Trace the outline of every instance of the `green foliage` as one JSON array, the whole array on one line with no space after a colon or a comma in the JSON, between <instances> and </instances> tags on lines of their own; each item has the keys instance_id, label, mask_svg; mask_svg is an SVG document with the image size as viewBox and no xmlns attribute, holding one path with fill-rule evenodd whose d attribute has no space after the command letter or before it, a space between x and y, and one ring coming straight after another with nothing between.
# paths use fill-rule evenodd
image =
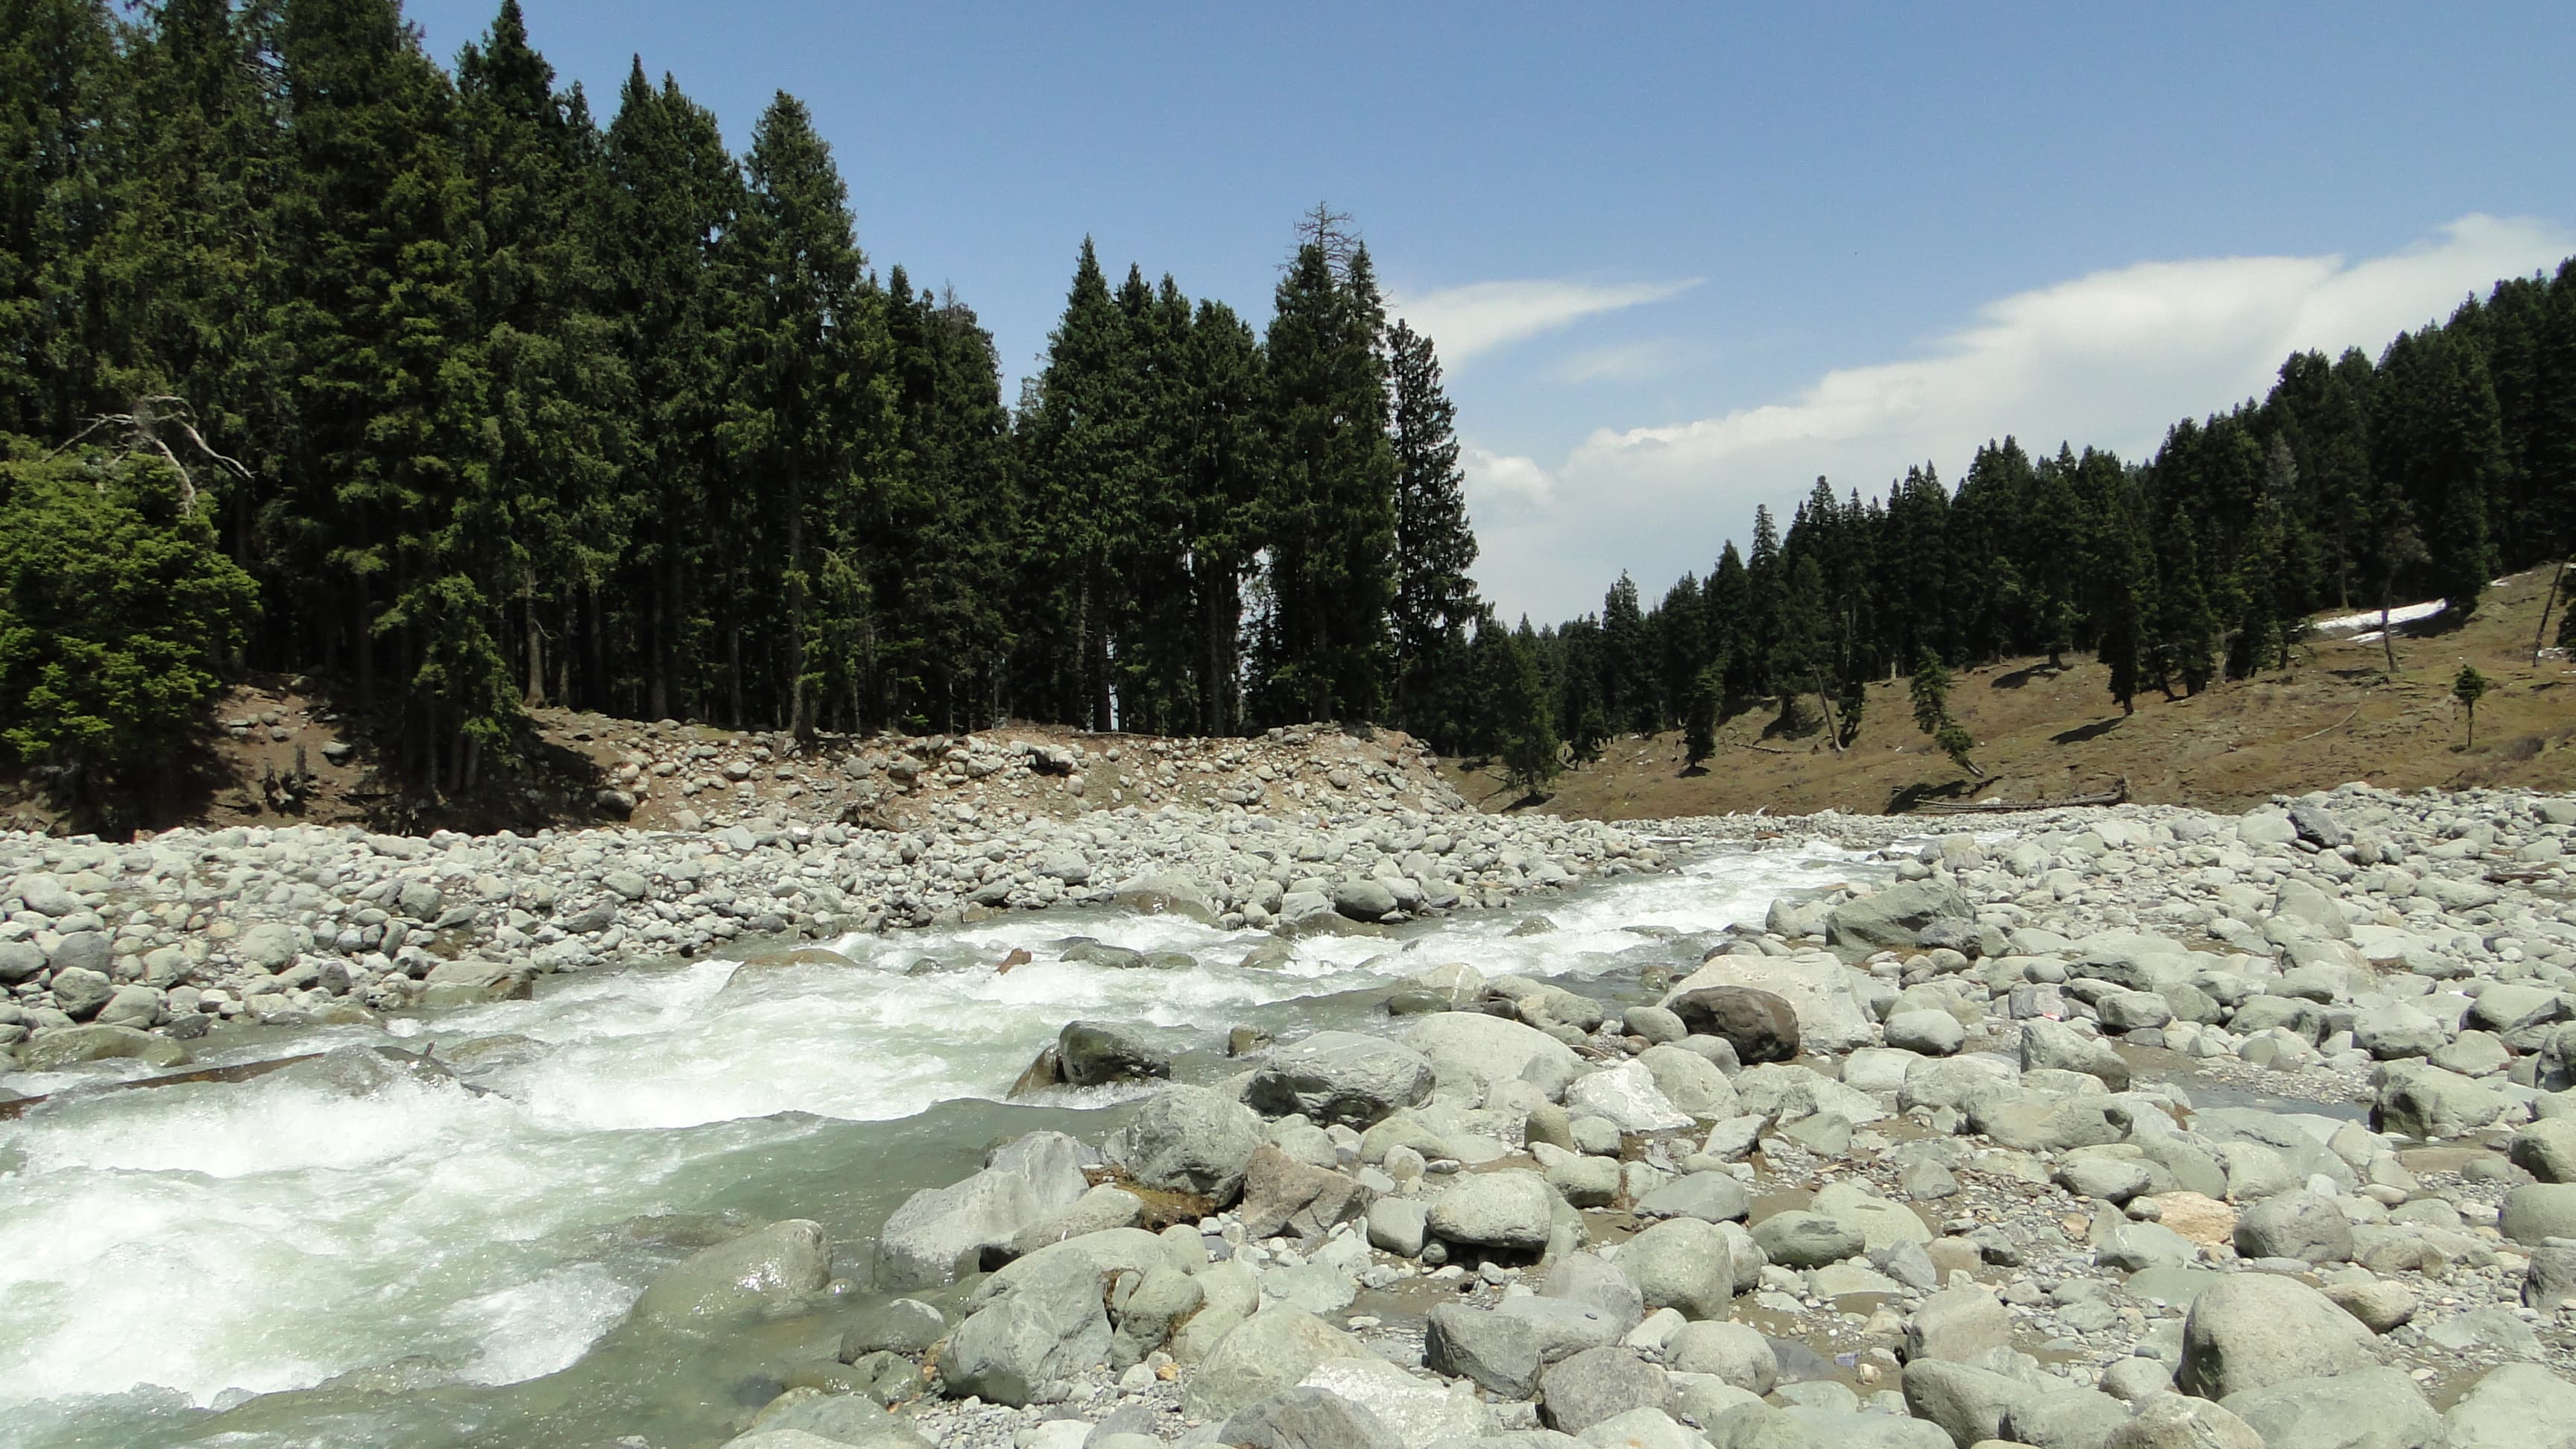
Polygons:
<instances>
[{"instance_id":1,"label":"green foliage","mask_svg":"<svg viewBox=\"0 0 2576 1449\"><path fill-rule=\"evenodd\" d=\"M1266 415L1274 469L1263 525L1269 552L1269 614L1262 627L1253 688L1257 723L1373 717L1383 710L1392 680L1389 611L1395 600L1396 491L1399 463L1388 435L1388 406L1380 348L1386 324L1367 249L1336 230L1336 218L1319 214L1277 286L1275 315L1266 342L1270 382Z\"/></svg>"},{"instance_id":2,"label":"green foliage","mask_svg":"<svg viewBox=\"0 0 2576 1449\"><path fill-rule=\"evenodd\" d=\"M1391 617L1397 685L1396 716L1399 726L1453 752L1462 727L1462 700L1457 686L1465 631L1481 607L1470 575L1478 547L1467 517L1453 406L1446 395L1432 340L1399 321L1388 337L1391 440L1396 462L1396 575Z\"/></svg>"},{"instance_id":3,"label":"green foliage","mask_svg":"<svg viewBox=\"0 0 2576 1449\"><path fill-rule=\"evenodd\" d=\"M1947 707L1947 699L1953 683L1951 674L1936 656L1927 653L1921 657L1921 661L1908 683L1913 716L1919 730L1926 734L1935 734L1950 717Z\"/></svg>"},{"instance_id":4,"label":"green foliage","mask_svg":"<svg viewBox=\"0 0 2576 1449\"><path fill-rule=\"evenodd\" d=\"M1496 746L1510 783L1533 792L1545 788L1561 771L1560 748L1546 684L1541 670L1536 639L1524 619L1517 637L1504 631L1488 617L1478 630L1479 659L1485 671L1483 681L1496 710Z\"/></svg>"},{"instance_id":5,"label":"green foliage","mask_svg":"<svg viewBox=\"0 0 2576 1449\"><path fill-rule=\"evenodd\" d=\"M1913 717L1920 731L1932 737L1933 743L1969 774L1982 779L1984 772L1975 765L1970 755L1974 742L1968 731L1952 717L1946 704L1954 681L1950 673L1937 657L1926 653L1908 682Z\"/></svg>"},{"instance_id":6,"label":"green foliage","mask_svg":"<svg viewBox=\"0 0 2576 1449\"><path fill-rule=\"evenodd\" d=\"M2454 679L2450 691L2465 710L2467 719L2467 745L2474 749L2474 733L2475 711L2478 703L2489 690L2489 682L2474 666L2464 665Z\"/></svg>"},{"instance_id":7,"label":"green foliage","mask_svg":"<svg viewBox=\"0 0 2576 1449\"><path fill-rule=\"evenodd\" d=\"M1722 688L1715 669L1711 667L1700 671L1685 697L1683 710L1686 764L1696 767L1715 754L1718 719L1721 706Z\"/></svg>"},{"instance_id":8,"label":"green foliage","mask_svg":"<svg viewBox=\"0 0 2576 1449\"><path fill-rule=\"evenodd\" d=\"M0 463L0 701L0 737L19 761L59 768L74 778L74 795L93 800L109 788L160 781L204 723L204 709L222 686L218 671L241 643L256 606L253 581L218 552L202 515L181 512L177 480L164 462L96 453L47 459L26 439L2 439L8 460Z\"/></svg>"},{"instance_id":9,"label":"green foliage","mask_svg":"<svg viewBox=\"0 0 2576 1449\"><path fill-rule=\"evenodd\" d=\"M399 771L432 788L460 787L520 748L533 703L794 729L972 728L1014 715L1099 728L1225 733L1308 719L1386 717L1448 749L1514 747L1531 780L1623 731L1700 725L1768 695L1792 729L1812 710L1851 744L1873 680L2012 653L2096 651L2119 703L2287 665L2311 611L2437 596L2465 615L2490 578L2576 549L2576 264L2507 282L2382 352L2291 356L2265 398L2175 426L2149 459L1990 439L1952 486L1919 462L1870 498L1817 481L1785 523L1758 507L1748 539L1657 597L1622 575L1597 614L1515 636L1481 621L1454 412L1431 340L1387 319L1367 249L1342 216L1304 217L1264 327L1135 264L1110 272L1086 242L1041 370L1007 406L991 337L963 301L870 266L836 162L794 97L778 96L737 159L710 113L636 61L604 129L529 42L517 0L445 71L391 0L162 0L124 13L100 0L6 0L0 68L0 426L60 446L79 436L167 443L205 477L195 522L272 605L241 624L240 661L339 680Z\"/></svg>"}]
</instances>

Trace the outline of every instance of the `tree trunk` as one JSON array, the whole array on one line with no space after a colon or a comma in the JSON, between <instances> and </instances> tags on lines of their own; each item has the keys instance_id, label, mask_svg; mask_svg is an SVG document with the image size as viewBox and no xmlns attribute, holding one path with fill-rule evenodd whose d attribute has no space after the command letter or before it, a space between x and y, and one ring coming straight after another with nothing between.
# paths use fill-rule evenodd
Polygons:
<instances>
[{"instance_id":1,"label":"tree trunk","mask_svg":"<svg viewBox=\"0 0 2576 1449\"><path fill-rule=\"evenodd\" d=\"M789 674L789 705L787 727L792 734L802 739L811 733L810 706L806 682L806 643L807 598L800 480L791 476L788 489L788 581L789 635L787 655Z\"/></svg>"},{"instance_id":2,"label":"tree trunk","mask_svg":"<svg viewBox=\"0 0 2576 1449\"><path fill-rule=\"evenodd\" d=\"M2381 633L2387 675L2392 679L2398 674L2393 645L2393 632L2390 621L2393 581L2383 582L2381 611L2380 615Z\"/></svg>"},{"instance_id":3,"label":"tree trunk","mask_svg":"<svg viewBox=\"0 0 2576 1449\"><path fill-rule=\"evenodd\" d=\"M742 632L739 622L729 620L727 630L727 663L729 698L729 724L735 728L740 728L745 717L742 671Z\"/></svg>"},{"instance_id":4,"label":"tree trunk","mask_svg":"<svg viewBox=\"0 0 2576 1449\"><path fill-rule=\"evenodd\" d=\"M524 644L526 656L526 684L524 704L528 707L542 707L546 702L543 634L539 621L539 613L535 596L523 595Z\"/></svg>"},{"instance_id":5,"label":"tree trunk","mask_svg":"<svg viewBox=\"0 0 2576 1449\"><path fill-rule=\"evenodd\" d=\"M2567 567L2567 561L2562 559L2555 571L2548 591L2544 597L2544 604L2536 629L2531 659L2532 667L2538 666L2541 651L2544 646L2548 618L2555 601Z\"/></svg>"},{"instance_id":6,"label":"tree trunk","mask_svg":"<svg viewBox=\"0 0 2576 1449\"><path fill-rule=\"evenodd\" d=\"M654 598L652 616L653 641L648 693L650 714L656 719L671 717L673 658L674 653L672 635L677 625L677 566L673 551L666 549L665 557L660 561L653 584Z\"/></svg>"}]
</instances>

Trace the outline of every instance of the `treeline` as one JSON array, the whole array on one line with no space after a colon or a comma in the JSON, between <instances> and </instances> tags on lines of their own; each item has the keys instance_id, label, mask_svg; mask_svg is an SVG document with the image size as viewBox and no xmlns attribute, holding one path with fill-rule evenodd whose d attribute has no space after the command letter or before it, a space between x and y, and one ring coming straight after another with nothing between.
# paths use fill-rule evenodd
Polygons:
<instances>
[{"instance_id":1,"label":"treeline","mask_svg":"<svg viewBox=\"0 0 2576 1449\"><path fill-rule=\"evenodd\" d=\"M36 637L21 671L77 691L79 667L44 652L49 634L125 637L162 621L66 616L41 582L45 549L82 549L102 525L57 506L65 476L87 477L223 586L197 596L222 614L185 634L225 646L227 668L316 672L340 682L396 771L433 790L464 785L526 742L524 710L539 703L794 730L971 729L1014 716L1097 728L1224 733L1310 718L1380 719L1454 741L1469 628L1479 612L1451 413L1429 341L1387 322L1364 245L1322 208L1300 227L1266 329L1133 268L1113 287L1086 241L1042 371L1006 404L991 336L964 302L869 261L836 163L801 103L782 92L736 158L707 110L636 64L604 125L531 46L515 0L449 70L432 61L395 0L163 0L126 15L103 0L0 0L0 431L10 435L5 535L43 541L0 560L10 631ZM86 729L12 728L21 758L113 771L124 705L100 696Z\"/></svg>"},{"instance_id":2,"label":"treeline","mask_svg":"<svg viewBox=\"0 0 2576 1449\"><path fill-rule=\"evenodd\" d=\"M1623 574L1598 613L1518 637L1539 677L1533 705L1480 720L1471 741L1545 774L1557 740L1584 760L1613 732L1692 728L1761 700L1777 703L1780 727L1848 742L1859 727L1868 682L1931 669L1930 689L1948 667L2012 656L2093 651L2110 667L2110 692L2125 712L2144 690L2176 695L2291 663L2311 613L2438 597L2465 618L2496 573L2567 558L2576 541L2576 259L2549 277L2507 279L2442 322L2395 338L2375 361L2360 350L2289 357L2266 397L2204 420L2175 423L2151 460L2132 463L2092 447L2033 457L2011 438L1980 448L1954 490L1927 464L1911 468L1880 499L1837 493L1821 477L1782 533L1768 509L1757 510L1749 552L1729 541L1706 578L1686 574L1651 604Z\"/></svg>"}]
</instances>

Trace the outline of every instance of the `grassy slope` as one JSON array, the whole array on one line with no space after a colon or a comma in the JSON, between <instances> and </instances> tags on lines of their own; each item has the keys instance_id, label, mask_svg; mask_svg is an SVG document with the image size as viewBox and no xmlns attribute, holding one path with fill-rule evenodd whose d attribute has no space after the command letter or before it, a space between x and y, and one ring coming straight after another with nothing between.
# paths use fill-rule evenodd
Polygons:
<instances>
[{"instance_id":1,"label":"grassy slope","mask_svg":"<svg viewBox=\"0 0 2576 1449\"><path fill-rule=\"evenodd\" d=\"M2530 653L2549 570L2504 580L2464 627L2399 635L2397 679L2383 679L2381 645L2318 637L2294 669L2214 686L2199 696L2170 701L2151 691L2125 719L2107 692L2107 671L2087 656L2069 654L2062 672L2029 658L1959 672L1951 708L1979 742L1972 758L1990 775L1973 783L1915 729L1903 681L1872 685L1859 738L1839 755L1817 734L1798 740L1765 735L1777 706L1741 713L1721 728L1719 753L1699 771L1684 770L1680 734L1615 737L1598 763L1563 775L1544 802L1523 802L1489 761L1453 761L1446 766L1462 792L1488 809L1535 808L1572 816L1623 819L1754 811L1883 813L1911 798L2036 800L2112 789L2125 777L2131 799L2236 810L2268 796L2363 780L2391 788L2509 785L2561 790L2576 786L2576 670L2565 657L2545 656L2535 670ZM2462 663L2473 663L2490 681L2471 750L2449 685Z\"/></svg>"}]
</instances>

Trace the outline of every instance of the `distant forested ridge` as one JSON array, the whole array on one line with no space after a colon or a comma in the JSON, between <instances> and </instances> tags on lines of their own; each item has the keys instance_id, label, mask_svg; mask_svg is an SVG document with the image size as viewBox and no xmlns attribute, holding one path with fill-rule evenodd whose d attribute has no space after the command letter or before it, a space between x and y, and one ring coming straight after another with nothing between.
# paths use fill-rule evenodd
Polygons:
<instances>
[{"instance_id":1,"label":"distant forested ridge","mask_svg":"<svg viewBox=\"0 0 2576 1449\"><path fill-rule=\"evenodd\" d=\"M735 157L710 113L638 62L604 118L530 46L516 0L447 68L431 59L393 0L0 0L0 741L22 761L112 777L165 763L225 673L315 673L365 722L383 767L430 791L467 786L527 748L526 710L543 704L788 731L967 730L1013 717L1100 729L1227 735L1307 719L1381 720L1537 779L1614 731L1688 725L1768 699L1792 727L1849 735L1868 680L2017 652L2100 651L2123 701L2282 662L2311 608L2439 593L2467 610L2491 572L2565 554L2576 526L2576 272L2510 281L2382 354L2292 357L2269 399L2174 430L2152 462L1990 444L1952 491L1925 465L1872 501L1827 487L1650 604L1624 576L1597 617L1506 629L1477 595L1454 418L1431 341L1387 318L1365 244L1322 207L1296 226L1265 326L1079 245L1065 307L1039 370L1006 400L992 339L967 304L867 255L838 165L801 102L781 93Z\"/></svg>"},{"instance_id":2,"label":"distant forested ridge","mask_svg":"<svg viewBox=\"0 0 2576 1449\"><path fill-rule=\"evenodd\" d=\"M2291 663L2311 614L2439 597L2464 618L2497 573L2567 559L2576 541L2576 259L2549 277L2508 278L2438 322L2392 340L2376 361L2358 349L2290 356L2264 399L2172 427L2152 458L2135 464L2093 447L2033 455L2012 437L1980 447L1954 489L1926 462L1871 499L1818 480L1783 532L1767 509L1756 510L1749 552L1729 541L1707 576L1685 575L1650 606L1625 574L1608 591L1601 611L1525 637L1537 649L1554 712L1545 725L1585 759L1609 733L1693 726L1693 716L1769 700L1788 730L1849 742L1871 681L1914 674L1924 730L1938 735L1948 667L2012 656L2096 652L2124 711L2145 691L2175 696Z\"/></svg>"}]
</instances>

